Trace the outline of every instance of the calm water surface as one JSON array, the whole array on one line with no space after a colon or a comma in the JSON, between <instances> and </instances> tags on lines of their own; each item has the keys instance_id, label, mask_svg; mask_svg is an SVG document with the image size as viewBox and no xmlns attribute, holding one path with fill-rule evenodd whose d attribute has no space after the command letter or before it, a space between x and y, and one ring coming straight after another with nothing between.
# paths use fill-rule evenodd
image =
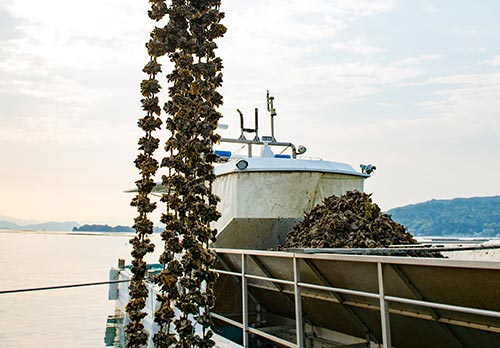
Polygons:
<instances>
[{"instance_id":1,"label":"calm water surface","mask_svg":"<svg viewBox=\"0 0 500 348\"><path fill-rule=\"evenodd\" d=\"M7 290L92 282L107 281L110 267L116 264L118 258L123 258L130 263L130 234L103 234L87 235L63 233L38 233L4 232L0 231L0 290ZM10 294L0 294L0 348L41 347L104 347L104 336L107 317L114 313L114 301L107 301L108 285ZM151 256L150 261L154 261L156 256ZM158 236L154 237L158 246Z\"/></svg>"}]
</instances>

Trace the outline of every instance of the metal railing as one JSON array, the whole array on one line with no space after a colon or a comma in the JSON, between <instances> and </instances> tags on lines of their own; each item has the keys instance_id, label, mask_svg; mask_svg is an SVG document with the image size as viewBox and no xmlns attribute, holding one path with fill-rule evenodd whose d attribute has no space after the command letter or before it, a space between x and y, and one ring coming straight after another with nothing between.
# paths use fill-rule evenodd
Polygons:
<instances>
[{"instance_id":1,"label":"metal railing","mask_svg":"<svg viewBox=\"0 0 500 348\"><path fill-rule=\"evenodd\" d=\"M377 342L374 335L369 336L372 341L381 345L385 348L392 348L391 337L390 312L415 318L432 320L443 326L450 324L500 333L500 327L446 318L437 315L434 310L444 310L495 318L500 318L500 311L495 311L428 301L423 300L423 296L416 290L412 291L417 299L386 295L386 277L384 273L385 267L401 265L446 267L465 267L469 269L491 269L500 271L500 262L490 262L464 261L441 259L391 257L329 254L309 254L290 252L224 249L215 249L219 257L230 255L234 258L239 256L241 264L241 272L228 269L213 269L216 273L236 277L241 284L242 322L231 319L219 313L212 313L212 317L241 329L243 333L243 347L249 347L249 334L253 334L287 347L305 348L304 321L302 313L302 296L314 297L312 293L302 294L303 289L312 289L330 293L335 296L350 295L365 298L378 300L378 306L371 305L366 303L347 301L337 298L337 302L344 306L357 307L379 311L380 317L381 341ZM293 296L295 309L295 341L291 342L249 325L249 308L248 304L249 292L248 280L257 280L269 282L275 286L284 285L288 286L288 290L282 289L283 293ZM322 260L369 263L376 267L378 287L378 292L371 292L335 287L328 284L314 284L301 281L301 264L315 260ZM248 261L250 257L266 257L291 259L293 271L293 280L280 278L269 275L257 275L248 273ZM390 303L397 303L424 307L432 315L416 312L390 309ZM449 334L453 335L446 326L442 328ZM352 311L350 315L357 316Z\"/></svg>"},{"instance_id":2,"label":"metal railing","mask_svg":"<svg viewBox=\"0 0 500 348\"><path fill-rule=\"evenodd\" d=\"M247 140L227 138L221 138L219 142L234 143L247 145L248 151L248 157L253 157L252 145L262 145L266 144L270 146L276 146L281 147L288 148L288 147L292 149L292 158L296 158L297 154L297 150L295 145L290 142L280 142L274 141L266 142L259 140Z\"/></svg>"}]
</instances>

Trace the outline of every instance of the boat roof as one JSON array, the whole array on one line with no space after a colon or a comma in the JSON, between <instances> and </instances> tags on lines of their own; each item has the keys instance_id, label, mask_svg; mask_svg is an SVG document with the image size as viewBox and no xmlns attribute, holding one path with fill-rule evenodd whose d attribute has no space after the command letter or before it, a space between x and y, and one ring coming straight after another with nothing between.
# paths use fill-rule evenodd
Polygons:
<instances>
[{"instance_id":1,"label":"boat roof","mask_svg":"<svg viewBox=\"0 0 500 348\"><path fill-rule=\"evenodd\" d=\"M344 163L314 159L273 158L263 157L243 157L232 157L229 161L215 166L214 171L217 176L240 172L311 172L332 173L356 176L366 178L371 175L356 171L351 165ZM245 161L249 164L243 169L239 169L235 164L241 161Z\"/></svg>"}]
</instances>

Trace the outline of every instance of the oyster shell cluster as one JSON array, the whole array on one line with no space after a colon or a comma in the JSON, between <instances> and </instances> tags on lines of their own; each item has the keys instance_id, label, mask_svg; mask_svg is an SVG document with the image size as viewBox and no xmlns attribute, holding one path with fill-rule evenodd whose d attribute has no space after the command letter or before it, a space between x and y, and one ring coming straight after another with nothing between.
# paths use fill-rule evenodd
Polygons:
<instances>
[{"instance_id":1,"label":"oyster shell cluster","mask_svg":"<svg viewBox=\"0 0 500 348\"><path fill-rule=\"evenodd\" d=\"M378 205L372 202L371 195L357 191L350 191L339 197L333 196L325 198L322 204L318 205L305 215L304 220L296 225L286 238L282 248L375 248L388 247L392 245L413 244L417 243L405 226L393 221L389 214L382 213Z\"/></svg>"}]
</instances>

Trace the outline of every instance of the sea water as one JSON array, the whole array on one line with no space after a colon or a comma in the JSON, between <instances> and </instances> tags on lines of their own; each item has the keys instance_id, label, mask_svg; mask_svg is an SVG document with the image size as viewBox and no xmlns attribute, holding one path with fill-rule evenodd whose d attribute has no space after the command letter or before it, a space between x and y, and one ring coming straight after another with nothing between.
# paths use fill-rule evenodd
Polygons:
<instances>
[{"instance_id":1,"label":"sea water","mask_svg":"<svg viewBox=\"0 0 500 348\"><path fill-rule=\"evenodd\" d=\"M126 259L126 264L130 262L130 234L115 233L111 234L85 234L79 233L0 231L0 291L6 290L32 288L107 281L111 266L116 265L119 258ZM108 300L108 285L5 294L0 294L0 348L46 347L105 347L104 340L107 317L114 314L115 303ZM158 245L159 239L156 235L153 239ZM148 261L154 261L156 255L152 255Z\"/></svg>"}]
</instances>

